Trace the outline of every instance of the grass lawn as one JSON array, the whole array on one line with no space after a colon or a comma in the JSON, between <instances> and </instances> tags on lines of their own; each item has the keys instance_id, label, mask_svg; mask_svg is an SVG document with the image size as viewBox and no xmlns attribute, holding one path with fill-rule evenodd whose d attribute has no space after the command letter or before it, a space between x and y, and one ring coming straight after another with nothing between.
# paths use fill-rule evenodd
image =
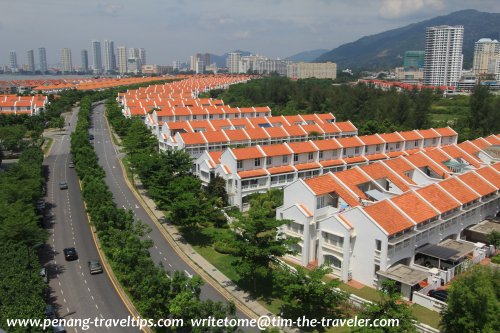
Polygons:
<instances>
[{"instance_id":1,"label":"grass lawn","mask_svg":"<svg viewBox=\"0 0 500 333\"><path fill-rule=\"evenodd\" d=\"M350 286L344 283L343 283L339 285L339 289L343 290L351 294L353 294L367 300L374 301L380 300L376 289L368 287L364 287L360 289L357 289Z\"/></svg>"},{"instance_id":2,"label":"grass lawn","mask_svg":"<svg viewBox=\"0 0 500 333\"><path fill-rule=\"evenodd\" d=\"M43 149L44 155L46 155L50 149L51 146L53 142L53 139L51 138L44 138L45 142L44 143Z\"/></svg>"},{"instance_id":3,"label":"grass lawn","mask_svg":"<svg viewBox=\"0 0 500 333\"><path fill-rule=\"evenodd\" d=\"M441 318L439 313L428 309L422 306L417 304L412 304L411 309L416 318L419 322L423 323L435 328L438 328L439 324Z\"/></svg>"}]
</instances>

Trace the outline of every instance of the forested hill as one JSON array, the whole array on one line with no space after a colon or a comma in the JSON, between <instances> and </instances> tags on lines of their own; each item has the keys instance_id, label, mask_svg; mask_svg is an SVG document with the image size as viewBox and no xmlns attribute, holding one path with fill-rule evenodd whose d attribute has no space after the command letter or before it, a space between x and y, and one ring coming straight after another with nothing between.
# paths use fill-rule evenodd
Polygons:
<instances>
[{"instance_id":1,"label":"forested hill","mask_svg":"<svg viewBox=\"0 0 500 333\"><path fill-rule=\"evenodd\" d=\"M471 67L472 62L474 43L481 38L491 38L498 39L500 35L500 13L489 13L472 10L462 10L443 16L436 17L428 20L369 36L365 36L354 42L342 45L320 56L315 60L322 62L329 61L336 62L339 68L364 69L381 69L402 66L403 61L402 56L406 50L425 50L425 37L426 27L444 25L464 25L464 43L463 47L464 61L464 68Z\"/></svg>"}]
</instances>

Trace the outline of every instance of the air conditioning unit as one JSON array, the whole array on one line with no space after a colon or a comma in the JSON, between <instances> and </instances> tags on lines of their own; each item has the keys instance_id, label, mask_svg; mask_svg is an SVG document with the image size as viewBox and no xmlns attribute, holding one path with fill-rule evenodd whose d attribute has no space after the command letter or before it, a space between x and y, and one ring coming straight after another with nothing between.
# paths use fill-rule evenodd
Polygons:
<instances>
[{"instance_id":1,"label":"air conditioning unit","mask_svg":"<svg viewBox=\"0 0 500 333\"><path fill-rule=\"evenodd\" d=\"M352 273L350 270L348 273L348 278L347 276L348 281L351 281L352 279Z\"/></svg>"}]
</instances>

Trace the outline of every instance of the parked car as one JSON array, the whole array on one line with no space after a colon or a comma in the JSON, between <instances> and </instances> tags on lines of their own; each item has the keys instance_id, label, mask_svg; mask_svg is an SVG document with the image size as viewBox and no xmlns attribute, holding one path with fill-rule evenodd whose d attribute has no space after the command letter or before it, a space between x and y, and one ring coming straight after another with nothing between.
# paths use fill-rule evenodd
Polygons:
<instances>
[{"instance_id":1,"label":"parked car","mask_svg":"<svg viewBox=\"0 0 500 333\"><path fill-rule=\"evenodd\" d=\"M47 268L43 267L40 271L40 273L39 273L45 283L48 283L48 272Z\"/></svg>"},{"instance_id":2,"label":"parked car","mask_svg":"<svg viewBox=\"0 0 500 333\"><path fill-rule=\"evenodd\" d=\"M68 187L67 182L62 181L60 182L59 183L59 187L61 190L68 189Z\"/></svg>"},{"instance_id":3,"label":"parked car","mask_svg":"<svg viewBox=\"0 0 500 333\"><path fill-rule=\"evenodd\" d=\"M73 161L70 161L68 165L69 168L74 168L75 166Z\"/></svg>"},{"instance_id":4,"label":"parked car","mask_svg":"<svg viewBox=\"0 0 500 333\"><path fill-rule=\"evenodd\" d=\"M43 211L45 208L46 207L45 202L43 199L41 199L36 202L36 207L38 211Z\"/></svg>"},{"instance_id":5,"label":"parked car","mask_svg":"<svg viewBox=\"0 0 500 333\"><path fill-rule=\"evenodd\" d=\"M90 140L94 140L94 135L92 134L90 134L89 137Z\"/></svg>"},{"instance_id":6,"label":"parked car","mask_svg":"<svg viewBox=\"0 0 500 333\"><path fill-rule=\"evenodd\" d=\"M428 296L432 297L443 302L447 302L448 295L448 291L446 290L442 290L434 289L436 290L431 290L428 292Z\"/></svg>"},{"instance_id":7,"label":"parked car","mask_svg":"<svg viewBox=\"0 0 500 333\"><path fill-rule=\"evenodd\" d=\"M46 308L45 312L46 318L50 319L54 319L56 316L55 310L52 305L48 305Z\"/></svg>"},{"instance_id":8,"label":"parked car","mask_svg":"<svg viewBox=\"0 0 500 333\"><path fill-rule=\"evenodd\" d=\"M89 260L88 263L89 270L91 275L94 274L102 273L103 271L103 269L99 261L97 260Z\"/></svg>"},{"instance_id":9,"label":"parked car","mask_svg":"<svg viewBox=\"0 0 500 333\"><path fill-rule=\"evenodd\" d=\"M73 247L69 247L71 248L66 248L63 250L65 258L67 261L74 260L78 259L78 255L75 248Z\"/></svg>"}]
</instances>

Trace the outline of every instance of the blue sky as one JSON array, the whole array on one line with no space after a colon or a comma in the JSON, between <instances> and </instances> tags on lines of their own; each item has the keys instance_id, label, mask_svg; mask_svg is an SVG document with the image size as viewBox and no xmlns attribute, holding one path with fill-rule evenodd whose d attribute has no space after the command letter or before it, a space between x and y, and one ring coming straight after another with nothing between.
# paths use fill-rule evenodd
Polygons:
<instances>
[{"instance_id":1,"label":"blue sky","mask_svg":"<svg viewBox=\"0 0 500 333\"><path fill-rule=\"evenodd\" d=\"M246 50L272 57L286 57L302 51L321 48L330 49L358 38L463 9L474 9L491 12L500 12L500 0L492 0L301 0L133 0L0 0L0 34L2 41L0 52L0 64L8 64L9 50L17 50L19 64L27 63L26 51L45 46L49 63L58 63L60 56L60 50L66 46L72 49L74 65L80 65L80 49L90 49L91 40L114 39L115 46L140 47L146 48L148 63L169 64L174 60L187 60L192 53L201 52L220 54L237 49Z\"/></svg>"}]
</instances>

